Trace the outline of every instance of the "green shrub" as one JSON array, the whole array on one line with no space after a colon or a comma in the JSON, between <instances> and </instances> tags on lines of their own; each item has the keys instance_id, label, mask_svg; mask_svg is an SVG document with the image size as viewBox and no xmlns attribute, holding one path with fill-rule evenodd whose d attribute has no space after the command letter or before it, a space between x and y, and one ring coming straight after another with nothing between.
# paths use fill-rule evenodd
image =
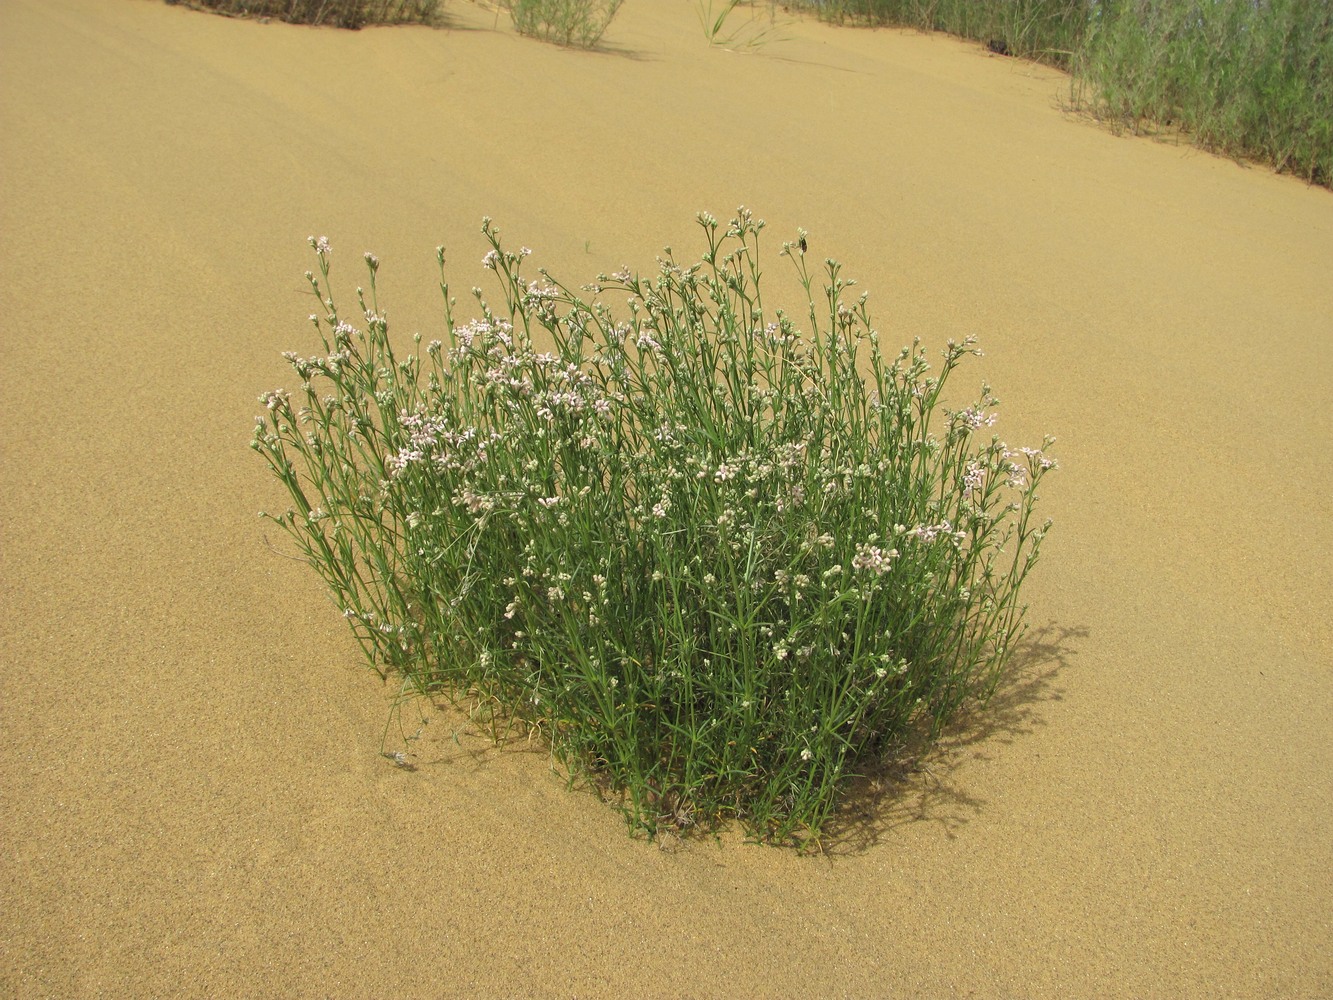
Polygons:
<instances>
[{"instance_id":1,"label":"green shrub","mask_svg":"<svg viewBox=\"0 0 1333 1000\"><path fill-rule=\"evenodd\" d=\"M598 43L624 0L509 0L509 8L515 27L521 33L566 46L593 47Z\"/></svg>"},{"instance_id":2,"label":"green shrub","mask_svg":"<svg viewBox=\"0 0 1333 1000\"><path fill-rule=\"evenodd\" d=\"M989 387L965 409L944 407L945 381L974 345L951 341L936 372L919 344L886 357L862 296L849 301L838 263L827 261L824 292L813 294L804 238L783 246L809 301L808 334L761 304L759 223L742 208L727 228L700 216L708 251L687 267L666 251L656 276L600 275L585 299L546 274L524 275L527 250L507 252L489 221L483 224L504 305L493 307L474 289L480 317L458 325L446 283L446 338L399 359L374 290L379 261L367 253L370 279L353 327L328 296L328 241L315 239L320 274L307 274L323 312L310 318L323 346L320 357L287 356L303 386L298 394L266 393L253 444L290 492L294 507L274 517L323 577L372 663L402 673L413 688L482 706L496 718L538 729L568 773L616 796L635 829L703 827L736 817L759 840L817 839L851 776L941 728L966 699L989 695L1023 625L1018 593L1049 524L1034 522L1035 489L1054 462L1038 449L1011 449L985 431L996 419ZM628 315L617 318L599 296L629 297Z\"/></svg>"}]
</instances>

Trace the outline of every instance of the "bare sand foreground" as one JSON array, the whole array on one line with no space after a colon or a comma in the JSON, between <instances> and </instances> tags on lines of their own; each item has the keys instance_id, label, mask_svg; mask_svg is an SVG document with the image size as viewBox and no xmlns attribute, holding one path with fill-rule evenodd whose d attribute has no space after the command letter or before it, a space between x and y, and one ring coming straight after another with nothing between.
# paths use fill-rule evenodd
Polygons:
<instances>
[{"instance_id":1,"label":"bare sand foreground","mask_svg":"<svg viewBox=\"0 0 1333 1000\"><path fill-rule=\"evenodd\" d=\"M758 55L708 50L686 0L629 0L599 53L568 52L517 37L491 13L454 1L449 29L315 30L232 21L144 0L1 0L0 11L1 580L0 992L7 996L1329 997L1333 985L1333 194L1178 146L1118 138L1061 114L1062 77L946 39L798 23ZM728 840L660 847L627 838L620 817L588 795L567 792L540 751L496 753L434 712L411 773L378 756L391 693L367 671L312 572L266 548L256 510L277 496L247 444L257 393L290 380L278 352L310 349L302 284L309 233L329 235L346 299L366 248L384 258L382 288L399 331L436 329L433 247L447 244L457 287L483 283L478 223L484 213L574 284L626 262L646 268L662 244L694 254L693 213L743 204L770 220L773 252L800 224L870 290L882 330L902 341L979 334L988 353L964 378L990 380L1003 400L1001 431L1017 444L1054 432L1064 468L1045 492L1056 527L1029 589L1035 637L985 719L961 728L928 766L814 859Z\"/></svg>"}]
</instances>

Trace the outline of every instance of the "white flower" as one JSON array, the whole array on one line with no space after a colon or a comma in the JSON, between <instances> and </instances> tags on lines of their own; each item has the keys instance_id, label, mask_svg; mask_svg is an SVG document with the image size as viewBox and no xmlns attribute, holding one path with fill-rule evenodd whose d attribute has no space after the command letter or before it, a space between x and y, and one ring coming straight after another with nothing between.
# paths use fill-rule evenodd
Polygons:
<instances>
[{"instance_id":1,"label":"white flower","mask_svg":"<svg viewBox=\"0 0 1333 1000\"><path fill-rule=\"evenodd\" d=\"M1043 453L1041 449L1021 448L1020 452L1037 464L1040 469L1047 470L1058 468L1058 463L1053 459L1046 457Z\"/></svg>"},{"instance_id":2,"label":"white flower","mask_svg":"<svg viewBox=\"0 0 1333 1000\"><path fill-rule=\"evenodd\" d=\"M985 413L982 407L968 407L957 414L959 422L967 428L975 430L985 426L991 426L995 424L998 415L991 413Z\"/></svg>"},{"instance_id":3,"label":"white flower","mask_svg":"<svg viewBox=\"0 0 1333 1000\"><path fill-rule=\"evenodd\" d=\"M886 551L877 546L862 544L857 546L857 554L853 557L852 564L853 568L859 570L869 570L877 575L881 575L889 570L892 562L899 554L896 549L890 549Z\"/></svg>"},{"instance_id":4,"label":"white flower","mask_svg":"<svg viewBox=\"0 0 1333 1000\"><path fill-rule=\"evenodd\" d=\"M805 748L801 750L800 756L803 761L808 761L812 759L814 755L812 751L808 748Z\"/></svg>"},{"instance_id":5,"label":"white flower","mask_svg":"<svg viewBox=\"0 0 1333 1000\"><path fill-rule=\"evenodd\" d=\"M968 464L964 478L964 497L970 498L982 489L987 472L986 468L978 462L973 461Z\"/></svg>"}]
</instances>

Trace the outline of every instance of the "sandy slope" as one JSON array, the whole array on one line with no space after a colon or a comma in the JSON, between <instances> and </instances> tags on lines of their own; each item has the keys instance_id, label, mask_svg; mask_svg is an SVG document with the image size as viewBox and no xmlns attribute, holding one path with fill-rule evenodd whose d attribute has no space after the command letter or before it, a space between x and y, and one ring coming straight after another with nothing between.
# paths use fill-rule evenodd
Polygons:
<instances>
[{"instance_id":1,"label":"sandy slope","mask_svg":"<svg viewBox=\"0 0 1333 1000\"><path fill-rule=\"evenodd\" d=\"M1333 465L1333 194L1180 147L1116 138L1060 113L1061 77L946 39L799 24L759 55L708 50L684 0L629 0L599 53L571 53L516 37L492 15L455 1L452 28L335 32L231 21L143 0L0 1L0 455L0 695L0 992L20 996L1327 996L1333 993ZM1045 493L1057 526L1030 589L1036 639L984 722L960 731L932 764L818 859L728 842L666 850L626 838L620 817L588 796L566 792L539 751L496 753L434 713L412 773L377 756L390 694L365 669L312 573L266 548L254 511L276 497L247 441L257 393L287 379L279 351L307 350L304 237L327 232L346 291L363 248L380 253L389 310L399 330L434 328L433 246L448 244L456 286L482 282L478 220L485 213L574 283L625 262L648 267L661 244L693 253L692 213L744 203L771 221L773 249L799 225L864 281L884 329L901 340L981 334L988 356L971 373L996 385L1012 442L1057 433L1064 469Z\"/></svg>"}]
</instances>

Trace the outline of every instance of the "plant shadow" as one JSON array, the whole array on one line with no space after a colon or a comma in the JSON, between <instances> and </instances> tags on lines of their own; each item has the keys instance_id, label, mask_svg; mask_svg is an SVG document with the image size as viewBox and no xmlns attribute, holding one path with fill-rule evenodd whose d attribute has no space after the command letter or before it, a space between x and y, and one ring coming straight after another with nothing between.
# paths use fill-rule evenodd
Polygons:
<instances>
[{"instance_id":1,"label":"plant shadow","mask_svg":"<svg viewBox=\"0 0 1333 1000\"><path fill-rule=\"evenodd\" d=\"M1064 696L1056 680L1077 653L1076 642L1090 635L1086 627L1065 627L1052 622L1031 630L1018 646L988 702L966 706L933 744L922 738L892 758L868 769L849 784L834 815L827 819L817 845L807 845L806 852L835 858L862 855L890 837L894 831L915 823L934 824L949 838L986 808L989 801L969 791L952 775L980 751L973 748L1010 744L1044 724L1041 707ZM491 767L508 754L551 756L539 727L502 722L500 734L471 706L439 696L421 699L430 708L421 715L423 725L429 715L449 732L447 736L435 725L435 738L418 747L422 754L389 751L380 754L404 769L468 766L474 773ZM659 829L660 848L712 840L737 829L733 822L687 830ZM572 776L554 767L570 790L581 790L605 804L615 805L616 792L600 788L594 778ZM421 736L421 727L415 736L405 736L408 744Z\"/></svg>"},{"instance_id":2,"label":"plant shadow","mask_svg":"<svg viewBox=\"0 0 1333 1000\"><path fill-rule=\"evenodd\" d=\"M1017 647L992 696L984 705L975 704L961 711L934 745L918 744L853 780L836 812L825 825L819 848L826 856L849 856L865 853L901 827L922 822L935 825L950 839L988 804L952 776L971 755L964 752L971 748L1009 744L1045 724L1040 706L1063 698L1057 679L1077 653L1076 642L1089 636L1086 627L1065 627L1052 622L1030 631Z\"/></svg>"}]
</instances>

